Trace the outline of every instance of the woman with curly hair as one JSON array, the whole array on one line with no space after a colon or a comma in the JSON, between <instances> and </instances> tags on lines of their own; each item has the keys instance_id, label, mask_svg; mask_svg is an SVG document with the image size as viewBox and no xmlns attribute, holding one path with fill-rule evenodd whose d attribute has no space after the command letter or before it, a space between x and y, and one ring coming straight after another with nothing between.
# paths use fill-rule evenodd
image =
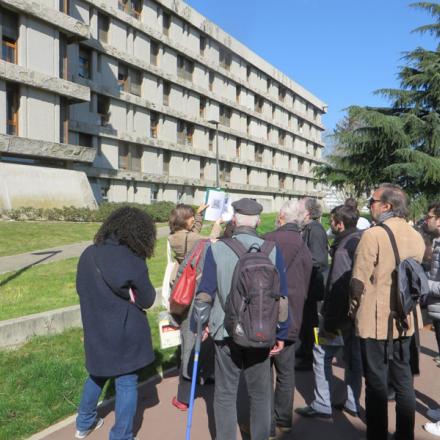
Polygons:
<instances>
[{"instance_id":1,"label":"woman with curly hair","mask_svg":"<svg viewBox=\"0 0 440 440\"><path fill-rule=\"evenodd\" d=\"M102 426L103 420L97 417L96 407L103 387L109 378L114 378L116 391L115 422L109 434L109 440L133 440L133 420L136 413L138 370L153 362L154 356L149 326L144 309L151 307L155 300L156 292L150 281L145 260L153 255L156 238L155 224L148 214L136 208L124 207L113 212L104 222L95 236L94 243L85 250L79 259L76 284L79 297L84 331L84 342L86 365L89 376L85 382L76 420L76 438L83 439L92 431Z\"/></svg>"}]
</instances>

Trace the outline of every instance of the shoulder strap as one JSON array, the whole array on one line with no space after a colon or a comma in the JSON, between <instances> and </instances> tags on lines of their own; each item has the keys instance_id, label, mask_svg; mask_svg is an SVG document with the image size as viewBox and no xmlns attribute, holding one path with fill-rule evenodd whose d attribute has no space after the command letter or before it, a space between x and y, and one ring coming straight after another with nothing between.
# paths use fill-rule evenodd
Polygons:
<instances>
[{"instance_id":1,"label":"shoulder strap","mask_svg":"<svg viewBox=\"0 0 440 440\"><path fill-rule=\"evenodd\" d=\"M187 245L188 237L188 233L186 233L185 236L185 245L184 256L186 256L187 252Z\"/></svg>"},{"instance_id":2,"label":"shoulder strap","mask_svg":"<svg viewBox=\"0 0 440 440\"><path fill-rule=\"evenodd\" d=\"M239 259L242 255L246 254L248 250L245 247L239 240L232 238L225 238L220 240L225 243L238 257Z\"/></svg>"},{"instance_id":3,"label":"shoulder strap","mask_svg":"<svg viewBox=\"0 0 440 440\"><path fill-rule=\"evenodd\" d=\"M269 257L270 253L271 253L275 246L275 243L270 241L267 241L265 240L262 245L260 249L262 253Z\"/></svg>"},{"instance_id":4,"label":"shoulder strap","mask_svg":"<svg viewBox=\"0 0 440 440\"><path fill-rule=\"evenodd\" d=\"M396 265L399 265L401 261L400 258L398 250L396 241L393 233L389 226L381 222L378 226L382 227L387 233L389 237L393 250L396 262Z\"/></svg>"}]
</instances>

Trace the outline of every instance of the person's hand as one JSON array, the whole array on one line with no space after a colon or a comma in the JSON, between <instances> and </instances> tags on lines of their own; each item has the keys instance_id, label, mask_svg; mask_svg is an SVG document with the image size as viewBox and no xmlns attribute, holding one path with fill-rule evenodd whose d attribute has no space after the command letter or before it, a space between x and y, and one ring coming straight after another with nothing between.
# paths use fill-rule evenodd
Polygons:
<instances>
[{"instance_id":1,"label":"person's hand","mask_svg":"<svg viewBox=\"0 0 440 440\"><path fill-rule=\"evenodd\" d=\"M209 328L207 325L203 331L202 336L202 342L206 341L206 340L209 336Z\"/></svg>"},{"instance_id":2,"label":"person's hand","mask_svg":"<svg viewBox=\"0 0 440 440\"><path fill-rule=\"evenodd\" d=\"M197 210L197 214L201 214L210 206L207 204L203 204L199 206Z\"/></svg>"},{"instance_id":3,"label":"person's hand","mask_svg":"<svg viewBox=\"0 0 440 440\"><path fill-rule=\"evenodd\" d=\"M284 346L284 341L278 340L276 340L275 344L272 348L270 352L270 356L275 356L277 355L283 350Z\"/></svg>"},{"instance_id":4,"label":"person's hand","mask_svg":"<svg viewBox=\"0 0 440 440\"><path fill-rule=\"evenodd\" d=\"M215 222L215 224L220 225L224 223L224 221L222 217L219 217Z\"/></svg>"}]
</instances>

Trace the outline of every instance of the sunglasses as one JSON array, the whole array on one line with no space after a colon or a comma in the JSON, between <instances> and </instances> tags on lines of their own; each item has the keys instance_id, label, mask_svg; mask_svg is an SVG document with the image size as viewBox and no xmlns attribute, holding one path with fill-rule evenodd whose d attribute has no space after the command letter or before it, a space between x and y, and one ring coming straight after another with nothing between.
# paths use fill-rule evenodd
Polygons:
<instances>
[{"instance_id":1,"label":"sunglasses","mask_svg":"<svg viewBox=\"0 0 440 440\"><path fill-rule=\"evenodd\" d=\"M382 201L379 199L374 199L372 196L368 201L368 207L370 208L375 204L373 203L380 202Z\"/></svg>"}]
</instances>

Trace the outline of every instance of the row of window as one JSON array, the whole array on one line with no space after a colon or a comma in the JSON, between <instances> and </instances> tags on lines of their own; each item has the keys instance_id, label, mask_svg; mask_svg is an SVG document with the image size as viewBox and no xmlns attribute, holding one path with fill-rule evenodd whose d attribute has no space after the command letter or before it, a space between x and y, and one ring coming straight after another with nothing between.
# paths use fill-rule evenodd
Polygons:
<instances>
[{"instance_id":1,"label":"row of window","mask_svg":"<svg viewBox=\"0 0 440 440\"><path fill-rule=\"evenodd\" d=\"M135 145L124 142L119 142L119 158L118 165L119 169L140 172L142 171L142 158L143 150L142 146ZM222 182L230 182L232 165L231 162L219 161L219 177ZM168 175L170 171L171 152L167 150L158 150L157 155L162 154L162 170L163 174ZM206 167L209 161L207 158L200 158L200 180L204 180L205 178ZM278 176L278 180L279 188L284 189L286 181L286 174L280 173L276 173ZM251 168L247 167L247 184L250 184ZM295 177L291 176L294 184L295 181ZM314 188L316 188L316 184L314 181Z\"/></svg>"}]
</instances>

